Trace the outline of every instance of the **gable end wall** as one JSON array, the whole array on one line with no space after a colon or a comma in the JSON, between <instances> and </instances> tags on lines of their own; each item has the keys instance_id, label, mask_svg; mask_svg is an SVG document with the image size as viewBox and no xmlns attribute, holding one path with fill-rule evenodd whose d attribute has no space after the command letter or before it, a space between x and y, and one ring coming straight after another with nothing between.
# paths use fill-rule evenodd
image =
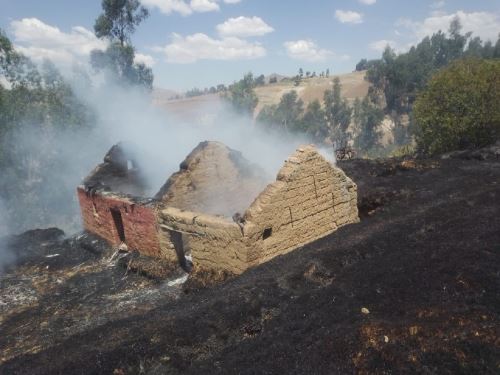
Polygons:
<instances>
[{"instance_id":1,"label":"gable end wall","mask_svg":"<svg viewBox=\"0 0 500 375\"><path fill-rule=\"evenodd\" d=\"M280 171L276 182L268 186L247 211L245 215L247 222L244 233L249 245L253 243L254 250L250 256L252 265L260 264L278 255L284 254L305 244L330 234L341 226L359 221L357 205L357 186L338 168L333 166L311 148L300 149L296 154L288 159L285 165ZM267 239L262 238L266 229L272 233Z\"/></svg>"}]
</instances>

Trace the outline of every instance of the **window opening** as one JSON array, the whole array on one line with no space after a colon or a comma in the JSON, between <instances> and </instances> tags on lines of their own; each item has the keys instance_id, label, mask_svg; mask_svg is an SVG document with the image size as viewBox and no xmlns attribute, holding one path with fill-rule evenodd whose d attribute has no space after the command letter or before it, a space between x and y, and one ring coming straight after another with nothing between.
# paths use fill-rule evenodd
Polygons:
<instances>
[{"instance_id":1,"label":"window opening","mask_svg":"<svg viewBox=\"0 0 500 375\"><path fill-rule=\"evenodd\" d=\"M263 240L265 240L271 236L272 234L272 228L268 228L264 229L262 236Z\"/></svg>"}]
</instances>

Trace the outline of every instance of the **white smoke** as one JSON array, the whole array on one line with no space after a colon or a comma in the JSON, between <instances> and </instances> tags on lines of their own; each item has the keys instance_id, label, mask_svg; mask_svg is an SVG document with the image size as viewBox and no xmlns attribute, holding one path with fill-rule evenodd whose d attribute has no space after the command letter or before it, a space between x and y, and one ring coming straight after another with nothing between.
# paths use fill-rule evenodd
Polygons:
<instances>
[{"instance_id":1,"label":"white smoke","mask_svg":"<svg viewBox=\"0 0 500 375\"><path fill-rule=\"evenodd\" d=\"M9 250L7 244L8 224L8 218L6 214L6 207L3 201L0 198L0 275L2 274L6 266L12 263L14 259L13 254Z\"/></svg>"},{"instance_id":2,"label":"white smoke","mask_svg":"<svg viewBox=\"0 0 500 375\"><path fill-rule=\"evenodd\" d=\"M242 152L245 158L263 168L274 179L285 159L301 144L308 143L307 139L294 136L285 136L266 131L255 125L251 119L236 115L226 106L201 107L193 110L199 112L194 116L188 116L199 120L188 120L177 117L166 110L153 105L151 96L143 91L105 83L96 79L94 85L83 84L75 79L73 85L78 98L88 105L97 116L92 131L71 130L50 132L50 142L41 142L42 137L34 130L13 135L14 144L22 151L28 176L34 183L44 181L27 199L31 199L43 209L44 215L17 210L23 215L22 222L9 230L16 233L37 227L59 227L69 234L81 229L81 225L76 188L93 168L100 163L111 146L121 141L133 143L140 153L136 156L151 187L151 197L155 194L172 173L176 172L184 159L199 143L206 140L219 141L231 148ZM18 203L29 209L28 201ZM43 159L45 168L36 167ZM44 175L40 175L42 168Z\"/></svg>"},{"instance_id":3,"label":"white smoke","mask_svg":"<svg viewBox=\"0 0 500 375\"><path fill-rule=\"evenodd\" d=\"M8 233L8 224L7 226L8 219L6 213L6 208L4 203L2 199L0 199L0 238L5 237Z\"/></svg>"},{"instance_id":4,"label":"white smoke","mask_svg":"<svg viewBox=\"0 0 500 375\"><path fill-rule=\"evenodd\" d=\"M108 147L119 141L132 142L139 150L138 161L152 186L153 194L162 186L170 175L179 169L180 162L202 141L219 141L231 148L241 152L245 158L261 167L271 176L275 176L285 159L301 144L309 142L304 138L295 137L286 137L266 131L255 125L251 119L237 115L227 106L206 106L192 109L199 115L190 115L188 120L173 115L165 109L153 106L150 97L139 91L134 91L108 86L96 88L90 96L90 104L98 114L98 132L100 140L108 140Z\"/></svg>"}]
</instances>

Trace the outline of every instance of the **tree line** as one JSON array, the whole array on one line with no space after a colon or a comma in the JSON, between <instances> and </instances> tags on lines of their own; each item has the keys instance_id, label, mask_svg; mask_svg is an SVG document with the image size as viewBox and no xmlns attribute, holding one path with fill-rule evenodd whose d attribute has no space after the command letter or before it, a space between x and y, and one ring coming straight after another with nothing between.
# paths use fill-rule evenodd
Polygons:
<instances>
[{"instance_id":1,"label":"tree line","mask_svg":"<svg viewBox=\"0 0 500 375\"><path fill-rule=\"evenodd\" d=\"M413 106L417 97L426 87L432 76L455 60L472 58L481 59L491 59L500 58L500 34L495 44L490 41L483 42L480 37L472 37L472 32L462 33L462 26L459 19L455 18L451 23L447 34L441 31L425 38L416 45L411 47L408 52L397 54L389 45L384 51L381 59L369 61L361 60L357 67L367 69L366 79L372 84L369 94L374 102L384 97L386 114L390 114L396 120L395 139L396 144L404 144L410 142L416 131L414 117L412 116ZM410 122L409 126L404 127L399 120L400 116L406 114L410 115Z\"/></svg>"},{"instance_id":2,"label":"tree line","mask_svg":"<svg viewBox=\"0 0 500 375\"><path fill-rule=\"evenodd\" d=\"M216 85L218 86L212 86L209 88L200 89L196 87L187 91L184 95L187 98L211 94L221 94L225 93L228 89L227 85L221 84ZM262 74L256 77L255 78L252 73L252 87L264 86L266 83L266 77ZM273 84L273 79L274 77L270 77L269 82Z\"/></svg>"},{"instance_id":3,"label":"tree line","mask_svg":"<svg viewBox=\"0 0 500 375\"><path fill-rule=\"evenodd\" d=\"M315 100L305 106L303 100L299 98L297 91L293 90L284 94L278 104L264 106L256 117L256 124L264 129L305 135L315 143L334 143L338 145L353 141L358 148L365 149L376 146L378 139L377 125L382 121L384 115L382 110L373 104L367 96L362 100L356 99L352 105L342 96L342 86L339 78L335 77L331 88L324 92L323 101ZM248 116L253 117L255 109L258 103L258 98L254 91L255 85L252 74L248 73L244 78L230 86L227 92L223 95L223 99L228 102L237 113ZM354 122L354 130L349 129L350 122Z\"/></svg>"},{"instance_id":4,"label":"tree line","mask_svg":"<svg viewBox=\"0 0 500 375\"><path fill-rule=\"evenodd\" d=\"M350 103L342 98L340 81L335 78L331 89L325 91L322 102L316 100L305 106L295 90L285 93L277 104L264 106L256 117L257 124L266 128L305 135L315 142L340 144L351 143L362 155L384 154L381 147L379 126L386 116L391 117L395 125L393 131L394 143L390 148L416 143L418 149L424 155L467 146L478 147L498 139L498 111L494 106L499 107L498 64L494 62L500 58L500 34L495 44L490 41L483 42L479 37L472 37L471 33L463 33L460 21L457 17L451 23L447 34L441 31L425 38L407 52L398 54L388 46L383 53L381 59L371 60L363 59L356 65L356 70L367 70L365 79L371 83L367 96ZM259 101L253 90L252 80L248 76L230 86L224 97L238 112L252 115ZM442 98L451 96L447 112L440 108L438 94L440 86L450 90L442 93ZM305 75L302 68L294 79L295 85L299 85ZM453 86L452 82L460 82L461 79L468 91ZM477 110L467 105L471 98L476 98L474 105ZM408 120L404 124L404 115ZM440 121L449 124L444 126Z\"/></svg>"},{"instance_id":5,"label":"tree line","mask_svg":"<svg viewBox=\"0 0 500 375\"><path fill-rule=\"evenodd\" d=\"M228 89L227 85L220 84L216 86L207 87L203 89L196 87L186 91L184 95L187 98L211 94L225 93ZM330 78L330 69L328 68L318 74L314 71L312 72L308 71L304 72L303 68L299 68L298 74L290 78L283 78L283 80L288 80L290 79L294 82L295 86L299 86L303 79L316 78L316 77L325 78ZM266 85L266 77L262 74L256 77L255 78L252 73L253 85L255 87L262 86ZM278 77L275 75L269 77L267 81L270 85L278 82ZM179 95L175 95L174 99L179 99L183 96Z\"/></svg>"},{"instance_id":6,"label":"tree line","mask_svg":"<svg viewBox=\"0 0 500 375\"><path fill-rule=\"evenodd\" d=\"M415 46L411 47L409 51L398 55L391 47L387 46L380 60L369 62L366 78L372 85L372 90L378 90L384 93L388 112L393 110L399 113L406 113L410 112L417 95L426 85L432 75L453 61L464 58L480 58L485 59L500 58L500 35L495 45L490 41L484 42L478 37L472 38L472 33L462 33L462 25L457 17L451 23L447 34L441 31L425 38Z\"/></svg>"}]
</instances>

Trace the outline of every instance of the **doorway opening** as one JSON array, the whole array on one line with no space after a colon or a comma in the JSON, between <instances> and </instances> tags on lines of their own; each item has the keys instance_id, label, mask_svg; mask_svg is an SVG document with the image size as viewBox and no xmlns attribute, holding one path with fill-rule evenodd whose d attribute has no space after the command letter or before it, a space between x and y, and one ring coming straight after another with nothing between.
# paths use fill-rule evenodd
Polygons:
<instances>
[{"instance_id":1,"label":"doorway opening","mask_svg":"<svg viewBox=\"0 0 500 375\"><path fill-rule=\"evenodd\" d=\"M180 265L183 270L187 272L190 272L192 268L192 263L187 260L185 253L183 236L181 232L178 232L173 230L169 230L170 239L174 246L175 251Z\"/></svg>"},{"instance_id":2,"label":"doorway opening","mask_svg":"<svg viewBox=\"0 0 500 375\"><path fill-rule=\"evenodd\" d=\"M125 242L126 238L125 237L125 231L123 223L122 216L120 210L115 208L110 209L114 224L120 240L121 242Z\"/></svg>"}]
</instances>

